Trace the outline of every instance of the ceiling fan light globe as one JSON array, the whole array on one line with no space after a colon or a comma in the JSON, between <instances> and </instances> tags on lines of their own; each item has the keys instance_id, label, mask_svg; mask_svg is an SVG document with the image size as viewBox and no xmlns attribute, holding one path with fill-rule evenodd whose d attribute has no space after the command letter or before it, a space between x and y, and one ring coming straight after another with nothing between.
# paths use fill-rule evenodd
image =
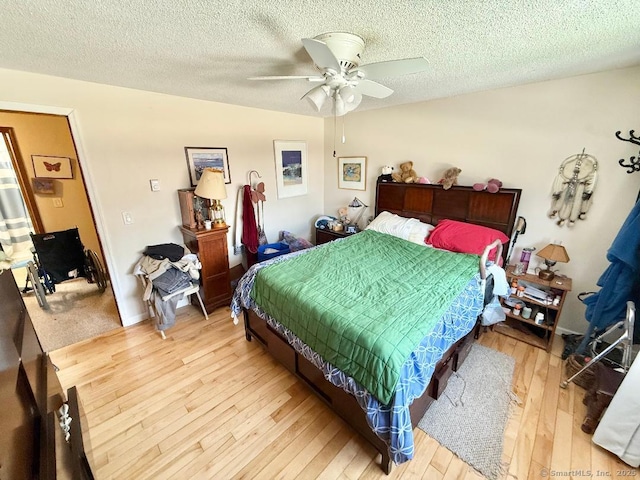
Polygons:
<instances>
[{"instance_id":1,"label":"ceiling fan light globe","mask_svg":"<svg viewBox=\"0 0 640 480\"><path fill-rule=\"evenodd\" d=\"M356 109L360 104L362 100L362 95L357 93L356 93L352 101L346 104L346 108L347 112L350 112Z\"/></svg>"},{"instance_id":2,"label":"ceiling fan light globe","mask_svg":"<svg viewBox=\"0 0 640 480\"><path fill-rule=\"evenodd\" d=\"M336 92L334 100L334 104L333 108L334 112L333 112L335 116L341 116L345 115L348 111L345 103L339 92Z\"/></svg>"},{"instance_id":3,"label":"ceiling fan light globe","mask_svg":"<svg viewBox=\"0 0 640 480\"><path fill-rule=\"evenodd\" d=\"M310 91L304 96L315 109L319 112L324 104L329 95L330 90L325 84L320 86L316 87Z\"/></svg>"},{"instance_id":4,"label":"ceiling fan light globe","mask_svg":"<svg viewBox=\"0 0 640 480\"><path fill-rule=\"evenodd\" d=\"M353 103L355 99L356 95L356 92L354 88L348 85L347 85L339 89L339 91L340 95L344 101L348 104Z\"/></svg>"}]
</instances>

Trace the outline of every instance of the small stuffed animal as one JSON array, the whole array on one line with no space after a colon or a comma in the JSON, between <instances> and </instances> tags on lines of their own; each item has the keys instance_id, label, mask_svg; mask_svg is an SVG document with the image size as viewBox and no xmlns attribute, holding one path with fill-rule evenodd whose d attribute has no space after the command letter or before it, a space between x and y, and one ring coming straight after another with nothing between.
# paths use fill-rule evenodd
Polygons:
<instances>
[{"instance_id":1,"label":"small stuffed animal","mask_svg":"<svg viewBox=\"0 0 640 480\"><path fill-rule=\"evenodd\" d=\"M381 170L381 174L378 178L378 182L392 182L393 180L392 173L394 169L393 167L388 165L384 165Z\"/></svg>"},{"instance_id":2,"label":"small stuffed animal","mask_svg":"<svg viewBox=\"0 0 640 480\"><path fill-rule=\"evenodd\" d=\"M419 177L416 181L415 183L424 184L431 184L431 181L426 177Z\"/></svg>"},{"instance_id":3,"label":"small stuffed animal","mask_svg":"<svg viewBox=\"0 0 640 480\"><path fill-rule=\"evenodd\" d=\"M351 220L348 217L348 211L347 207L341 207L338 211L338 217L340 221L344 224L350 223Z\"/></svg>"},{"instance_id":4,"label":"small stuffed animal","mask_svg":"<svg viewBox=\"0 0 640 480\"><path fill-rule=\"evenodd\" d=\"M456 167L452 167L447 169L444 173L442 178L437 182L443 185L443 189L447 190L452 186L457 184L457 176L461 173L461 169Z\"/></svg>"},{"instance_id":5,"label":"small stuffed animal","mask_svg":"<svg viewBox=\"0 0 640 480\"><path fill-rule=\"evenodd\" d=\"M404 183L414 183L419 177L417 173L413 169L413 161L408 161L400 164L400 173L393 173L392 177L395 182Z\"/></svg>"},{"instance_id":6,"label":"small stuffed animal","mask_svg":"<svg viewBox=\"0 0 640 480\"><path fill-rule=\"evenodd\" d=\"M497 179L493 178L488 180L486 184L480 183L475 183L472 188L477 191L481 191L486 190L490 193L497 193L502 186L502 182Z\"/></svg>"}]
</instances>

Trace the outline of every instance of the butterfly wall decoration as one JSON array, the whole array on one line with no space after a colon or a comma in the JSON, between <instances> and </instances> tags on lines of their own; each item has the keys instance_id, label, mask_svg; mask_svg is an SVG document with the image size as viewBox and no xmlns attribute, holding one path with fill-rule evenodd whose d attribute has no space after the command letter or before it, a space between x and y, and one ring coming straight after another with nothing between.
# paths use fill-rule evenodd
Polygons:
<instances>
[{"instance_id":1,"label":"butterfly wall decoration","mask_svg":"<svg viewBox=\"0 0 640 480\"><path fill-rule=\"evenodd\" d=\"M34 177L39 178L72 179L73 177L72 164L71 158L65 157L38 155L32 155L32 159L34 171Z\"/></svg>"},{"instance_id":2,"label":"butterfly wall decoration","mask_svg":"<svg viewBox=\"0 0 640 480\"><path fill-rule=\"evenodd\" d=\"M60 171L61 166L61 162L60 162L53 164L49 163L45 161L44 163L43 161L45 168L46 166L47 171Z\"/></svg>"}]
</instances>

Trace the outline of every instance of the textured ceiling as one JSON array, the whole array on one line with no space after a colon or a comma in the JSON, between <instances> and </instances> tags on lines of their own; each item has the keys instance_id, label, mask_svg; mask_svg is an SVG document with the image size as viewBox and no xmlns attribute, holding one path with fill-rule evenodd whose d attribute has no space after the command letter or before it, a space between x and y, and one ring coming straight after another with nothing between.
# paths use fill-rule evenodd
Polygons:
<instances>
[{"instance_id":1,"label":"textured ceiling","mask_svg":"<svg viewBox=\"0 0 640 480\"><path fill-rule=\"evenodd\" d=\"M316 114L301 96L314 85L302 80L255 82L246 78L261 75L305 75L317 73L300 40L330 31L345 31L358 34L366 40L362 64L424 55L431 65L425 73L378 80L396 92L386 99L364 98L359 110L416 102L464 93L588 73L640 64L640 31L637 14L638 0L419 0L404 1L332 0L274 0L262 2L191 0L0 0L0 68L28 71L138 89L306 115L330 116L330 108Z\"/></svg>"}]
</instances>

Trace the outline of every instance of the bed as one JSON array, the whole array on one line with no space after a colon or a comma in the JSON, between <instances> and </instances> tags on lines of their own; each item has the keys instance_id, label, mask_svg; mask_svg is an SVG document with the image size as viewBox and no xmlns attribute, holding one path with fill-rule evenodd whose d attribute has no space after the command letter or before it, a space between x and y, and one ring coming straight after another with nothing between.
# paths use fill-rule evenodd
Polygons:
<instances>
[{"instance_id":1,"label":"bed","mask_svg":"<svg viewBox=\"0 0 640 480\"><path fill-rule=\"evenodd\" d=\"M479 329L477 319L486 302L487 292L478 269L478 257L473 258L474 272L470 271L469 255L454 254L414 244L374 231L366 231L354 236L314 248L317 252L300 251L255 265L240 280L232 302L232 314L243 314L246 340L255 339L289 370L304 382L381 453L381 468L389 474L392 462L401 463L413 457L413 430L431 402L443 391L449 376L462 364ZM360 251L366 252L359 261L365 261L377 244L383 247L374 254L377 260L387 256L385 252L400 250L424 268L401 271L393 282L402 282L402 275L428 269L427 264L460 259L462 274L452 274L457 280L440 280L435 283L456 282L455 287L441 288L444 296L435 308L420 304L418 310L401 310L395 305L389 308L398 312L399 322L380 333L376 317L367 322L368 310L353 312L353 298L345 305L333 300L335 296L317 298L316 306L290 307L288 294L273 286L284 285L302 267L306 272L330 269L331 259L346 255L354 262ZM520 196L519 189L503 189L494 194L475 191L469 187L455 186L446 191L439 185L377 183L375 215L385 212L443 227L449 220L478 225L502 232L507 239L511 236ZM394 352L384 358L377 350L373 359L360 357L361 346L352 339L364 337L364 343L393 344ZM360 298L366 297L368 288L374 293L373 279L372 285L360 286L354 271L371 271L379 266L370 264L364 269L345 264L344 273L352 283ZM345 317L341 321L318 327L319 321L309 320L313 312L326 318L324 307L334 315ZM425 315L411 327L404 328L404 322L418 315ZM375 340L368 340L357 328L374 331ZM359 367L366 364L375 373L369 378ZM420 288L434 288L425 282L413 280L411 285L420 284ZM401 329L402 340L386 338ZM433 268L448 274L455 269ZM332 330L336 324L341 328L339 336ZM262 280L258 287L254 288L257 276ZM273 309L279 301L283 310ZM425 297L425 289L416 293ZM281 264L276 268L267 268L273 264ZM312 290L319 290L310 283Z\"/></svg>"}]
</instances>

